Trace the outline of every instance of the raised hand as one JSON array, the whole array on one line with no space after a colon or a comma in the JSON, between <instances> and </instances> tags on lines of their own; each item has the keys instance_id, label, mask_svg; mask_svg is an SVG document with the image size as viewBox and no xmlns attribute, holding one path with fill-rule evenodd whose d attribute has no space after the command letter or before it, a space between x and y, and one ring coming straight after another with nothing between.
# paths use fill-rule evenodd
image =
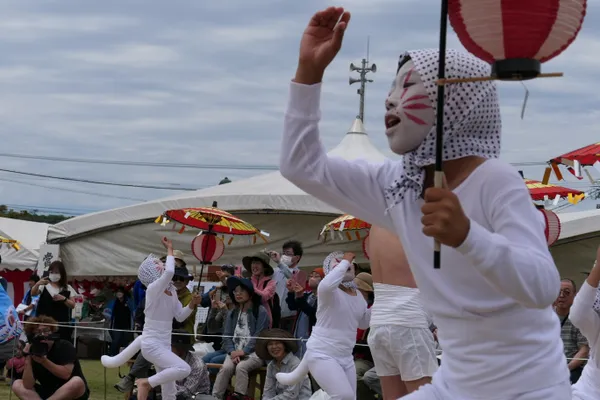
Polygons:
<instances>
[{"instance_id":1,"label":"raised hand","mask_svg":"<svg viewBox=\"0 0 600 400\"><path fill-rule=\"evenodd\" d=\"M300 46L299 61L298 67L294 81L298 83L310 85L321 82L325 70L335 57L341 48L344 34L350 19L350 13L345 11L340 7L330 7L314 14L303 34Z\"/></svg>"},{"instance_id":2,"label":"raised hand","mask_svg":"<svg viewBox=\"0 0 600 400\"><path fill-rule=\"evenodd\" d=\"M349 261L351 264L354 261L355 257L356 257L354 253L350 252L345 252L343 258L345 260Z\"/></svg>"},{"instance_id":3,"label":"raised hand","mask_svg":"<svg viewBox=\"0 0 600 400\"><path fill-rule=\"evenodd\" d=\"M166 249L169 250L173 248L172 243L172 241L166 237L163 237L161 240L161 242Z\"/></svg>"}]
</instances>

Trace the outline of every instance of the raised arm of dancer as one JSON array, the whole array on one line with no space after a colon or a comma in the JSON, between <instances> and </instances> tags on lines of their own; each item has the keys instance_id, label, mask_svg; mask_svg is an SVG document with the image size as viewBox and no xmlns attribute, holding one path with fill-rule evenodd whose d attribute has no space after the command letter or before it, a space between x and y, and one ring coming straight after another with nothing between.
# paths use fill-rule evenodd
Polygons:
<instances>
[{"instance_id":1,"label":"raised arm of dancer","mask_svg":"<svg viewBox=\"0 0 600 400\"><path fill-rule=\"evenodd\" d=\"M328 156L319 136L321 84L307 85L291 82L288 107L285 118L280 166L280 172L287 179L306 192L335 207L358 218L394 231L391 220L385 212L388 206L385 199L384 188L392 184L395 179L399 179L402 173L401 163L389 161L377 164L367 162L363 160L348 161L340 158Z\"/></svg>"},{"instance_id":2,"label":"raised arm of dancer","mask_svg":"<svg viewBox=\"0 0 600 400\"><path fill-rule=\"evenodd\" d=\"M327 274L325 276L319 284L317 289L319 301L321 301L324 295L325 297L332 292L337 289L342 282L345 274L348 270L352 264L347 260L343 259Z\"/></svg>"},{"instance_id":3,"label":"raised arm of dancer","mask_svg":"<svg viewBox=\"0 0 600 400\"><path fill-rule=\"evenodd\" d=\"M175 267L175 260L172 254L169 254L166 258L165 264L165 268L163 272L159 278L153 282L148 285L147 292L149 293L156 294L161 293L166 290L169 286L171 282L174 275Z\"/></svg>"},{"instance_id":4,"label":"raised arm of dancer","mask_svg":"<svg viewBox=\"0 0 600 400\"><path fill-rule=\"evenodd\" d=\"M598 287L600 280L600 249L599 247L596 262L590 274L577 294L569 314L569 319L581 332L588 339L596 337L600 334L600 316L592 309L598 292Z\"/></svg>"},{"instance_id":5,"label":"raised arm of dancer","mask_svg":"<svg viewBox=\"0 0 600 400\"><path fill-rule=\"evenodd\" d=\"M484 278L499 291L526 307L533 308L545 308L552 305L560 291L560 279L558 271L550 253L544 235L544 229L539 214L532 203L530 195L521 177L515 170L513 174L507 174L505 169L499 169L497 174L494 169L489 172L481 192L482 202L489 204L486 217L492 228L492 232L470 219L470 227L467 237L457 250L472 261Z\"/></svg>"}]
</instances>

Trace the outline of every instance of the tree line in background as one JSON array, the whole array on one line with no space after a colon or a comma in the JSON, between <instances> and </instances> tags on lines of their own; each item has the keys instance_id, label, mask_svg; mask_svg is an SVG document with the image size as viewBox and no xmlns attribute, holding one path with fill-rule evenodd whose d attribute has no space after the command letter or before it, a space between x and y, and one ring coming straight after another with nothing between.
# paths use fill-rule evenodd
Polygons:
<instances>
[{"instance_id":1,"label":"tree line in background","mask_svg":"<svg viewBox=\"0 0 600 400\"><path fill-rule=\"evenodd\" d=\"M55 224L65 220L71 218L71 216L60 215L56 214L52 214L48 215L44 214L38 214L35 209L31 211L23 210L16 210L12 209L5 205L0 205L0 217L24 220L35 222L40 222L50 224Z\"/></svg>"}]
</instances>

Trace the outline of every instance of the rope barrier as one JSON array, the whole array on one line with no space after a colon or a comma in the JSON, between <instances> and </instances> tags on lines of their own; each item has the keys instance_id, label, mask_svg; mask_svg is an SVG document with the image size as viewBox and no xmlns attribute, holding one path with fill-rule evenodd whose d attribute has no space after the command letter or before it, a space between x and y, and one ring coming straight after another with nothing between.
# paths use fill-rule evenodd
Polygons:
<instances>
[{"instance_id":1,"label":"rope barrier","mask_svg":"<svg viewBox=\"0 0 600 400\"><path fill-rule=\"evenodd\" d=\"M265 338L258 336L244 336L244 338L253 339L267 339L270 341L290 341L307 342L309 339L297 338L271 337ZM89 327L78 327L78 329L84 329L120 332L142 334L142 331L136 330L114 329L99 327ZM230 335L208 334L181 333L180 336L201 336L204 338L230 338L232 339L237 336ZM24 321L23 324L63 327L73 328L73 324L53 324L34 322ZM590 359L586 358L567 358L568 361L574 360L587 361ZM370 347L366 344L356 343L355 346L364 347ZM436 353L439 355L443 353L443 351L439 349L435 349ZM105 321L98 321L98 323Z\"/></svg>"}]
</instances>

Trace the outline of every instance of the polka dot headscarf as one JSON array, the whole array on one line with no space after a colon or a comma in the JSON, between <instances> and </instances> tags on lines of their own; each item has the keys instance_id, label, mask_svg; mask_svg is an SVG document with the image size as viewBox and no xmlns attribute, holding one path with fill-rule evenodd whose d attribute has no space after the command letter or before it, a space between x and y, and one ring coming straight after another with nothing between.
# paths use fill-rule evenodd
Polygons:
<instances>
[{"instance_id":1,"label":"polka dot headscarf","mask_svg":"<svg viewBox=\"0 0 600 400\"><path fill-rule=\"evenodd\" d=\"M157 280L162 274L164 270L164 266L160 259L151 253L141 264L138 271L138 277L140 281L143 285L147 287L153 282Z\"/></svg>"},{"instance_id":2,"label":"polka dot headscarf","mask_svg":"<svg viewBox=\"0 0 600 400\"><path fill-rule=\"evenodd\" d=\"M478 156L486 158L498 158L500 153L501 121L496 86L493 81L453 84L445 85L443 161L462 158L468 156ZM412 191L413 200L422 195L425 175L423 167L435 164L435 156L436 126L435 121L433 127L419 147L403 156L404 175L393 182L386 192L386 197L390 208L403 201L408 191ZM411 58L422 80L427 91L435 113L437 109L438 49L428 49L407 52L401 56L399 65L403 64L407 57ZM490 76L490 65L468 53L449 49L446 56L446 78L455 78Z\"/></svg>"},{"instance_id":3,"label":"polka dot headscarf","mask_svg":"<svg viewBox=\"0 0 600 400\"><path fill-rule=\"evenodd\" d=\"M325 276L329 274L334 267L342 261L344 254L342 251L336 251L329 254L324 260L323 265L323 269ZM353 280L346 282L342 282L342 285L348 288L357 288Z\"/></svg>"}]
</instances>

